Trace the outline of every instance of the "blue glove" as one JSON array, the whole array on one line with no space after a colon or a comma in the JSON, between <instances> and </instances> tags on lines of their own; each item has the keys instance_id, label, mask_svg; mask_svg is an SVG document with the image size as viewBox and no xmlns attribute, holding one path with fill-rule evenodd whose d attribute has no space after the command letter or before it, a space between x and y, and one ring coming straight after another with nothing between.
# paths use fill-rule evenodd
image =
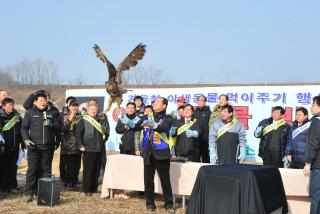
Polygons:
<instances>
[{"instance_id":1,"label":"blue glove","mask_svg":"<svg viewBox=\"0 0 320 214\"><path fill-rule=\"evenodd\" d=\"M120 117L120 121L124 124L127 124L127 119L126 118L128 117Z\"/></svg>"},{"instance_id":2,"label":"blue glove","mask_svg":"<svg viewBox=\"0 0 320 214\"><path fill-rule=\"evenodd\" d=\"M2 135L0 133L0 144L5 144L5 141Z\"/></svg>"},{"instance_id":3,"label":"blue glove","mask_svg":"<svg viewBox=\"0 0 320 214\"><path fill-rule=\"evenodd\" d=\"M135 127L135 123L131 120L128 118L127 119L127 124L129 128L134 128Z\"/></svg>"},{"instance_id":4,"label":"blue glove","mask_svg":"<svg viewBox=\"0 0 320 214\"><path fill-rule=\"evenodd\" d=\"M212 164L216 164L217 160L218 156L217 158L217 153L215 148L209 147L210 162Z\"/></svg>"},{"instance_id":5,"label":"blue glove","mask_svg":"<svg viewBox=\"0 0 320 214\"><path fill-rule=\"evenodd\" d=\"M159 126L158 125L155 121L151 120L145 120L142 124L142 126L146 126L152 128L150 129L155 129Z\"/></svg>"},{"instance_id":6,"label":"blue glove","mask_svg":"<svg viewBox=\"0 0 320 214\"><path fill-rule=\"evenodd\" d=\"M290 165L290 161L289 161L287 156L285 156L282 161L283 161L285 169L286 167L287 169Z\"/></svg>"},{"instance_id":7,"label":"blue glove","mask_svg":"<svg viewBox=\"0 0 320 214\"><path fill-rule=\"evenodd\" d=\"M171 156L176 156L175 149L174 145L171 150Z\"/></svg>"},{"instance_id":8,"label":"blue glove","mask_svg":"<svg viewBox=\"0 0 320 214\"><path fill-rule=\"evenodd\" d=\"M171 136L175 136L177 133L177 127L171 127L169 135L170 134Z\"/></svg>"},{"instance_id":9,"label":"blue glove","mask_svg":"<svg viewBox=\"0 0 320 214\"><path fill-rule=\"evenodd\" d=\"M257 128L254 133L255 136L257 137L262 135L262 132L264 128L264 126L261 126L257 127Z\"/></svg>"},{"instance_id":10,"label":"blue glove","mask_svg":"<svg viewBox=\"0 0 320 214\"><path fill-rule=\"evenodd\" d=\"M243 163L246 159L246 147L240 147L240 155L238 157L240 163Z\"/></svg>"},{"instance_id":11,"label":"blue glove","mask_svg":"<svg viewBox=\"0 0 320 214\"><path fill-rule=\"evenodd\" d=\"M186 136L189 138L193 138L191 137L196 138L198 137L198 131L194 130L187 129L186 132Z\"/></svg>"},{"instance_id":12,"label":"blue glove","mask_svg":"<svg viewBox=\"0 0 320 214\"><path fill-rule=\"evenodd\" d=\"M129 128L134 128L135 127L135 123L126 116L125 117L121 117L120 119L123 124L128 125Z\"/></svg>"}]
</instances>

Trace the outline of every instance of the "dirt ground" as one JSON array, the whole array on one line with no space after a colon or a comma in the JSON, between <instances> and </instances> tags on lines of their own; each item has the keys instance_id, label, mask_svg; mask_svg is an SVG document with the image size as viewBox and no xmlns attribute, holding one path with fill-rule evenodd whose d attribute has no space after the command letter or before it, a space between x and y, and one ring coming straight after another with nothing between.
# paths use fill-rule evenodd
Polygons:
<instances>
[{"instance_id":1,"label":"dirt ground","mask_svg":"<svg viewBox=\"0 0 320 214\"><path fill-rule=\"evenodd\" d=\"M9 195L4 199L0 200L0 213L43 213L47 214L52 213L114 213L141 213L151 213L146 211L144 198L135 192L128 192L130 199L104 199L100 198L100 191L91 197L84 196L82 192L75 192L62 190L60 196L61 199L60 204L52 207L42 206L37 206L36 202L26 203L23 194L23 186L25 182L25 175L27 168L27 162L25 158L18 170L19 186L21 189L21 194ZM53 165L53 174L58 177L59 175L59 151L56 151L54 156ZM163 201L162 196L158 195L156 200L156 204L158 208L155 213L167 213L163 207ZM182 213L186 212L181 208L181 203L178 202L176 213Z\"/></svg>"}]
</instances>

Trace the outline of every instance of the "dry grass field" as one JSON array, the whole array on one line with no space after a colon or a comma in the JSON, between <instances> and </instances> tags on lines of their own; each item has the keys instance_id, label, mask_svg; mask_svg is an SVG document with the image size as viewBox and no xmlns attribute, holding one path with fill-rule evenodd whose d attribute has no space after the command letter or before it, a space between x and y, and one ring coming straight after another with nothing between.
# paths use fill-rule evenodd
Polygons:
<instances>
[{"instance_id":1,"label":"dry grass field","mask_svg":"<svg viewBox=\"0 0 320 214\"><path fill-rule=\"evenodd\" d=\"M43 213L47 214L52 213L113 213L119 214L124 213L148 213L145 208L145 202L143 196L139 196L136 192L127 192L131 196L128 200L122 199L104 199L100 198L100 191L91 197L84 196L82 192L78 192L62 190L60 195L61 199L60 204L52 207L42 206L37 206L36 202L26 203L23 194L11 195L0 201L0 213ZM19 176L19 186L22 189L25 182L25 175L27 168L27 162L25 158L18 170ZM59 175L59 150L55 152L53 163L53 174L58 177ZM156 204L158 208L156 213L167 213L163 207L163 203L162 196L159 195L156 200ZM180 209L181 205L182 204L178 203L176 213L184 213L184 210ZM101 186L100 184L99 191Z\"/></svg>"},{"instance_id":2,"label":"dry grass field","mask_svg":"<svg viewBox=\"0 0 320 214\"><path fill-rule=\"evenodd\" d=\"M23 195L23 188L25 181L25 175L27 168L27 163L25 158L18 170L19 176L19 186L21 189L21 193L16 195L9 195L4 199L0 200L0 213L77 213L147 213L145 207L145 201L143 196L139 196L136 192L129 192L130 198L126 200L124 199L104 199L100 198L100 192L95 194L91 197L84 196L82 192L75 192L62 190L60 197L61 199L60 204L52 207L38 206L35 201L27 204ZM18 87L8 88L10 96L14 98L16 102L16 107L23 115L24 111L22 104L27 97L33 92L40 89L45 89L51 92L51 99L60 110L64 104L65 96L65 91L67 87L63 86L25 87L16 86ZM53 163L53 174L59 178L59 150L55 152ZM163 203L162 196L158 196L156 200L156 204L158 208L156 213L167 213L163 207ZM178 208L176 213L184 213L184 209ZM179 202L176 207L182 206ZM72 86L76 88L78 86Z\"/></svg>"}]
</instances>

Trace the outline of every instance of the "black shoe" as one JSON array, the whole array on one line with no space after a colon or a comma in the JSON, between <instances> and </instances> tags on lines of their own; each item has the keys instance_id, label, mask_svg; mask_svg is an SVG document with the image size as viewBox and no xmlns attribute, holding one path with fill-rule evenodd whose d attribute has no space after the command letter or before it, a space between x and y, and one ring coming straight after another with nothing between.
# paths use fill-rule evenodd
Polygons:
<instances>
[{"instance_id":1,"label":"black shoe","mask_svg":"<svg viewBox=\"0 0 320 214\"><path fill-rule=\"evenodd\" d=\"M26 198L26 203L29 203L33 201L34 199L32 195L27 195Z\"/></svg>"},{"instance_id":2,"label":"black shoe","mask_svg":"<svg viewBox=\"0 0 320 214\"><path fill-rule=\"evenodd\" d=\"M172 208L167 208L169 209L166 209L168 213L169 214L174 214L175 212L176 211Z\"/></svg>"},{"instance_id":3,"label":"black shoe","mask_svg":"<svg viewBox=\"0 0 320 214\"><path fill-rule=\"evenodd\" d=\"M156 210L156 206L153 204L150 204L146 205L147 210L150 211L155 211Z\"/></svg>"},{"instance_id":4,"label":"black shoe","mask_svg":"<svg viewBox=\"0 0 320 214\"><path fill-rule=\"evenodd\" d=\"M0 200L6 198L7 195L5 193L1 192L0 193Z\"/></svg>"},{"instance_id":5,"label":"black shoe","mask_svg":"<svg viewBox=\"0 0 320 214\"><path fill-rule=\"evenodd\" d=\"M14 194L19 194L20 193L20 189L18 188L13 188L9 190L9 193Z\"/></svg>"},{"instance_id":6,"label":"black shoe","mask_svg":"<svg viewBox=\"0 0 320 214\"><path fill-rule=\"evenodd\" d=\"M65 190L70 191L74 190L73 189L73 185L71 184L66 184L65 186Z\"/></svg>"},{"instance_id":7,"label":"black shoe","mask_svg":"<svg viewBox=\"0 0 320 214\"><path fill-rule=\"evenodd\" d=\"M84 192L85 196L90 197L92 197L92 193L85 193Z\"/></svg>"},{"instance_id":8,"label":"black shoe","mask_svg":"<svg viewBox=\"0 0 320 214\"><path fill-rule=\"evenodd\" d=\"M70 191L77 191L81 188L79 188L74 184L70 186Z\"/></svg>"},{"instance_id":9,"label":"black shoe","mask_svg":"<svg viewBox=\"0 0 320 214\"><path fill-rule=\"evenodd\" d=\"M172 205L171 204L166 206L165 207L165 208L168 213L169 214L174 214L175 212L175 211Z\"/></svg>"}]
</instances>

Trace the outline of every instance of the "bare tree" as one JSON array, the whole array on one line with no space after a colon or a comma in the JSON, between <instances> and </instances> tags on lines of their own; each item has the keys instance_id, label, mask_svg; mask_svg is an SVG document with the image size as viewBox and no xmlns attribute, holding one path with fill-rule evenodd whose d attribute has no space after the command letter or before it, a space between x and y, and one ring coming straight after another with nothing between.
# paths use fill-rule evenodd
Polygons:
<instances>
[{"instance_id":1,"label":"bare tree","mask_svg":"<svg viewBox=\"0 0 320 214\"><path fill-rule=\"evenodd\" d=\"M51 60L48 64L49 69L48 70L49 72L48 77L51 79L48 79L48 84L53 85L58 85L59 83L58 71L58 67L57 64L52 61Z\"/></svg>"},{"instance_id":2,"label":"bare tree","mask_svg":"<svg viewBox=\"0 0 320 214\"><path fill-rule=\"evenodd\" d=\"M167 73L162 70L156 69L150 66L149 69L148 73L149 77L149 83L152 85L167 84L169 83L169 77Z\"/></svg>"},{"instance_id":3,"label":"bare tree","mask_svg":"<svg viewBox=\"0 0 320 214\"><path fill-rule=\"evenodd\" d=\"M12 77L9 73L5 72L1 67L0 70L0 88L5 88L10 87L13 83Z\"/></svg>"},{"instance_id":4,"label":"bare tree","mask_svg":"<svg viewBox=\"0 0 320 214\"><path fill-rule=\"evenodd\" d=\"M148 84L153 85L166 84L170 82L169 77L169 76L165 71L158 69L156 69L151 66L150 65L148 69L146 69L140 66L130 71L125 71L123 75L123 84L126 85L131 85L129 84L140 86L138 85L143 85Z\"/></svg>"},{"instance_id":5,"label":"bare tree","mask_svg":"<svg viewBox=\"0 0 320 214\"><path fill-rule=\"evenodd\" d=\"M77 76L75 81L75 85L84 85L84 83L83 72L81 71L77 73Z\"/></svg>"},{"instance_id":6,"label":"bare tree","mask_svg":"<svg viewBox=\"0 0 320 214\"><path fill-rule=\"evenodd\" d=\"M58 66L55 62L51 61L45 61L39 58L37 59L31 60L27 60L25 59L13 65L9 66L5 69L4 69L6 73L10 74L13 80L14 81L19 84L30 85L44 85L46 84L51 85L55 85L59 84Z\"/></svg>"}]
</instances>

